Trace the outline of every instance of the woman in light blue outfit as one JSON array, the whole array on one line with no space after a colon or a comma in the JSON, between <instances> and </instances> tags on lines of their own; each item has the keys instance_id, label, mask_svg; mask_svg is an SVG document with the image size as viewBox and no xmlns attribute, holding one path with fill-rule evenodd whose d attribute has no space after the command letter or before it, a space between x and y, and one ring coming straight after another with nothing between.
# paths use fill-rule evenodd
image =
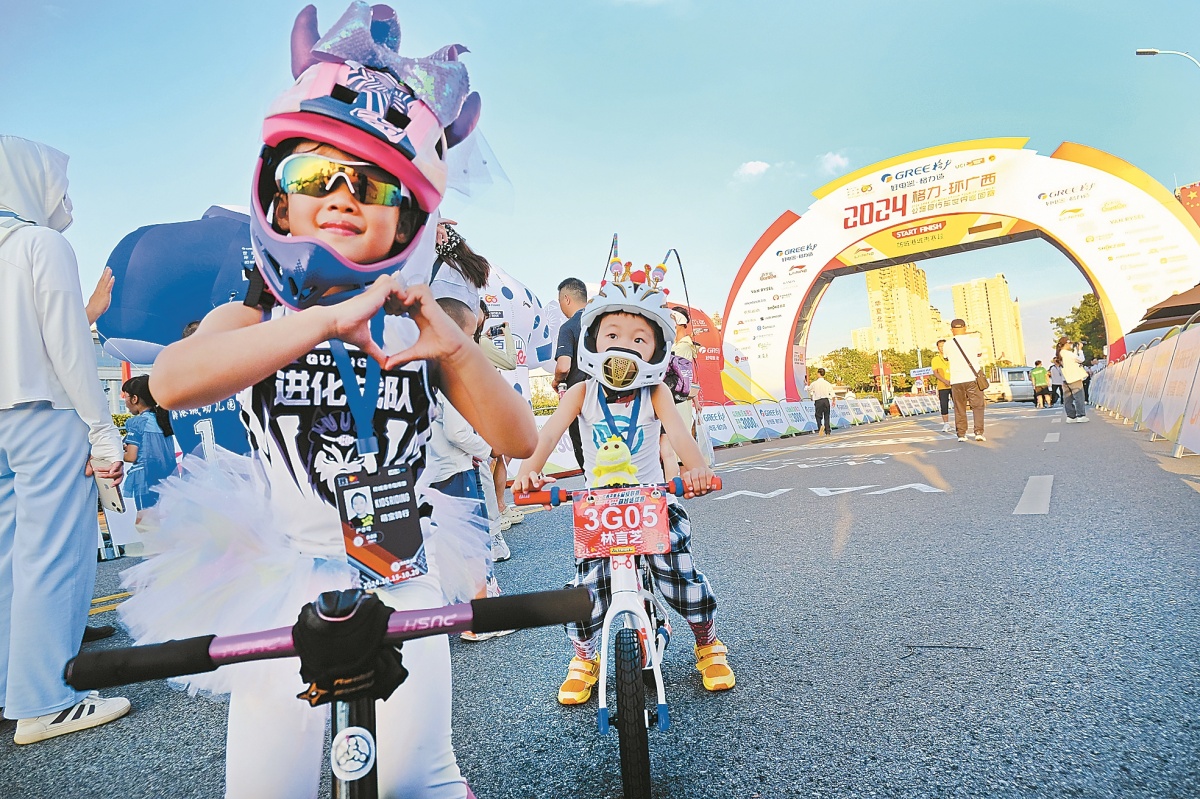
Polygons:
<instances>
[{"instance_id":1,"label":"woman in light blue outfit","mask_svg":"<svg viewBox=\"0 0 1200 799\"><path fill-rule=\"evenodd\" d=\"M132 415L126 423L126 435L124 439L124 461L130 465L126 480L125 494L133 499L139 512L156 505L158 498L157 485L176 470L176 463L169 412L157 406L150 393L148 376L141 375L130 378L122 386L122 398Z\"/></svg>"}]
</instances>

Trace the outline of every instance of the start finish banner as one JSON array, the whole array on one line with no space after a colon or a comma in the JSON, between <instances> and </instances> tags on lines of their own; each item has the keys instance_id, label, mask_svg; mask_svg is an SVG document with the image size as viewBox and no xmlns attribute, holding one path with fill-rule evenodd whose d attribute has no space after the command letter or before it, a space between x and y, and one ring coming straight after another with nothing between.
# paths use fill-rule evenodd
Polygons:
<instances>
[{"instance_id":1,"label":"start finish banner","mask_svg":"<svg viewBox=\"0 0 1200 799\"><path fill-rule=\"evenodd\" d=\"M1095 288L1110 335L1110 358L1124 354L1124 333L1137 325L1149 306L1200 282L1200 227L1168 190L1137 168L1109 154L1079 144L1063 143L1049 157L1024 148L1028 139L999 137L934 147L881 162L844 176L814 192L817 199L802 216L786 211L758 240L736 277L725 309L723 390L731 401L801 399L808 325L828 281L840 275L909 261L918 256L954 252L1000 238L1046 237L1073 260Z\"/></svg>"}]
</instances>

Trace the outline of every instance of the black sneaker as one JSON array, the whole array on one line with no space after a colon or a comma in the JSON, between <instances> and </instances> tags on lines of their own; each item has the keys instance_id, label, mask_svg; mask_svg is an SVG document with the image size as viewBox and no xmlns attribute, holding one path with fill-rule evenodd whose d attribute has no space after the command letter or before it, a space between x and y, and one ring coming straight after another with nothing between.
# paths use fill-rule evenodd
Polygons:
<instances>
[{"instance_id":1,"label":"black sneaker","mask_svg":"<svg viewBox=\"0 0 1200 799\"><path fill-rule=\"evenodd\" d=\"M110 625L90 626L90 625L85 628L82 640L83 644L108 638L115 634L116 630L114 626Z\"/></svg>"}]
</instances>

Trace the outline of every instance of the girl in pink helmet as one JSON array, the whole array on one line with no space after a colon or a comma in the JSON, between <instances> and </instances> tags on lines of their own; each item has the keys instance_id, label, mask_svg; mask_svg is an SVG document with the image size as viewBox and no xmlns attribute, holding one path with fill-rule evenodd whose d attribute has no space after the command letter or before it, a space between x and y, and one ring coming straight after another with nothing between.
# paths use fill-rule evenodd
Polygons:
<instances>
[{"instance_id":1,"label":"girl in pink helmet","mask_svg":"<svg viewBox=\"0 0 1200 799\"><path fill-rule=\"evenodd\" d=\"M125 574L135 594L123 607L123 618L142 643L208 633L225 635L292 624L300 607L321 592L368 583L348 552L338 505L349 475L361 482L399 468L417 480L411 521L419 526L420 548L402 570L408 580L380 574L378 596L395 609L432 607L474 594L486 571L487 529L471 523L472 513L425 486L421 479L437 387L494 449L519 458L532 454L537 434L528 406L433 299L429 289L436 211L446 187L446 151L470 132L479 110L455 45L420 60L398 55L399 28L390 9L358 2L321 38L312 6L301 12L292 35L294 86L275 101L266 118L252 197L252 243L256 265L247 302L211 311L193 335L167 348L155 363L151 390L164 408L193 408L237 395L253 449L249 460L221 452L215 463L185 459L185 478L168 480L160 492L160 529L146 545L155 554ZM296 700L303 688L294 660L239 665L186 680L190 691L229 692L226 797L316 796L327 712ZM410 677L377 706L380 795L456 799L471 795L457 767L450 739L451 698L449 646L445 636L406 643L401 654ZM396 506L379 505L372 520L394 515Z\"/></svg>"}]
</instances>

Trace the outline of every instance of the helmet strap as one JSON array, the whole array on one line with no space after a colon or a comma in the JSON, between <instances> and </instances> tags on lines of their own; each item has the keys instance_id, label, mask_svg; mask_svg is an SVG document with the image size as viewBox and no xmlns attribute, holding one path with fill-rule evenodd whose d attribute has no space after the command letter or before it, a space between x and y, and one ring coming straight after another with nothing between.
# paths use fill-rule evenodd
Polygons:
<instances>
[{"instance_id":1,"label":"helmet strap","mask_svg":"<svg viewBox=\"0 0 1200 799\"><path fill-rule=\"evenodd\" d=\"M344 343L339 339L331 339L329 344L355 424L357 436L357 451L360 456L379 453L378 441L374 433L374 417L381 385L381 366L375 359L367 356L365 384L360 392L357 376ZM370 321L370 334L377 343L382 343L385 313L382 307Z\"/></svg>"}]
</instances>

